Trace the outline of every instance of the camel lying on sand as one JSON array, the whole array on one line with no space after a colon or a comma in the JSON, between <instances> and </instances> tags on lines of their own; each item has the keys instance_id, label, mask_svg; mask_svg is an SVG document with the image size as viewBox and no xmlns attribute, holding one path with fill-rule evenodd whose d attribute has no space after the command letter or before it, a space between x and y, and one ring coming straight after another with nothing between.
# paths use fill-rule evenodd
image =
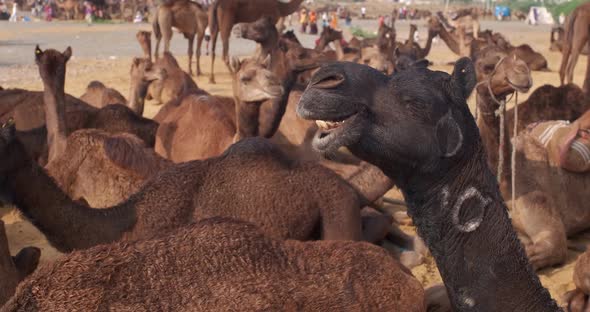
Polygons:
<instances>
[{"instance_id":1,"label":"camel lying on sand","mask_svg":"<svg viewBox=\"0 0 590 312\"><path fill-rule=\"evenodd\" d=\"M408 204L408 212L432 252L448 292L452 308L459 311L473 310L516 311L559 311L559 307L543 287L528 262L523 249L512 226L495 178L489 168L477 127L466 102L476 83L475 69L470 59L462 58L457 61L452 74L420 68L414 68L389 76L369 67L352 63L336 63L324 66L315 73L297 108L299 115L304 118L317 121L322 125L314 137L314 147L326 153L345 146L355 155L379 167L400 187ZM328 120L337 124L325 124Z\"/></svg>"},{"instance_id":2,"label":"camel lying on sand","mask_svg":"<svg viewBox=\"0 0 590 312\"><path fill-rule=\"evenodd\" d=\"M32 273L37 267L41 253L40 248L30 247L23 248L16 256L12 257L9 251L4 222L0 219L0 276L2 277L0 280L0 307L11 297L12 297L19 282Z\"/></svg>"},{"instance_id":3,"label":"camel lying on sand","mask_svg":"<svg viewBox=\"0 0 590 312\"><path fill-rule=\"evenodd\" d=\"M230 310L329 310L344 311L354 309L367 311L378 310L419 312L425 311L424 292L418 280L383 249L366 243L343 241L302 242L277 240L265 234L254 226L245 222L222 218L204 220L155 239L98 246L88 250L74 252L40 269L18 287L16 294L0 311L44 310L63 311L94 309L148 311L153 309L207 311Z\"/></svg>"},{"instance_id":4,"label":"camel lying on sand","mask_svg":"<svg viewBox=\"0 0 590 312\"><path fill-rule=\"evenodd\" d=\"M126 104L127 101L123 95L116 90L111 88L107 88L104 84L98 81L91 81L88 85L84 94L79 99L99 109L104 107L108 105L119 104Z\"/></svg>"}]
</instances>

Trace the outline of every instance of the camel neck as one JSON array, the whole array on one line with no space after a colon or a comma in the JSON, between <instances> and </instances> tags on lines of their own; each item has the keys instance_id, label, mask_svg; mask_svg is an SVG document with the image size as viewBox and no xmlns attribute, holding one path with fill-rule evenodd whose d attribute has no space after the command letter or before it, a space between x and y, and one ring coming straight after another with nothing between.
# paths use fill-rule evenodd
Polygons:
<instances>
[{"instance_id":1,"label":"camel neck","mask_svg":"<svg viewBox=\"0 0 590 312\"><path fill-rule=\"evenodd\" d=\"M458 43L456 38L443 27L441 27L442 29L440 30L439 35L441 38L447 45L452 52L460 56L461 50Z\"/></svg>"},{"instance_id":2,"label":"camel neck","mask_svg":"<svg viewBox=\"0 0 590 312\"><path fill-rule=\"evenodd\" d=\"M335 40L334 43L335 50L337 55L337 59L339 60L343 60L344 56L344 53L340 40Z\"/></svg>"},{"instance_id":3,"label":"camel neck","mask_svg":"<svg viewBox=\"0 0 590 312\"><path fill-rule=\"evenodd\" d=\"M128 102L128 107L139 116L143 116L144 108L145 98L147 94L148 85L142 82L134 83L132 78L130 89L130 94Z\"/></svg>"},{"instance_id":4,"label":"camel neck","mask_svg":"<svg viewBox=\"0 0 590 312\"><path fill-rule=\"evenodd\" d=\"M408 207L408 212L412 217L420 235L424 238L434 257L448 292L451 303L455 311L559 311L558 306L543 287L529 263L513 228L494 176L486 165L484 150L480 142L470 151L464 152L461 160L447 170L439 170L439 175L430 173L412 177L407 185L402 188Z\"/></svg>"},{"instance_id":5,"label":"camel neck","mask_svg":"<svg viewBox=\"0 0 590 312\"><path fill-rule=\"evenodd\" d=\"M427 41L425 47L422 51L422 56L421 54L420 58L424 58L427 57L431 49L433 40L435 36L436 35L432 32L430 30L428 36Z\"/></svg>"},{"instance_id":6,"label":"camel neck","mask_svg":"<svg viewBox=\"0 0 590 312\"><path fill-rule=\"evenodd\" d=\"M47 238L52 245L62 252L69 252L76 249L84 249L100 244L113 242L121 239L124 232L130 230L135 222L135 211L132 206L122 204L113 208L103 209L95 209L73 202L57 185L42 168L32 161L28 161L16 168L5 177L5 182L15 205Z\"/></svg>"},{"instance_id":7,"label":"camel neck","mask_svg":"<svg viewBox=\"0 0 590 312\"><path fill-rule=\"evenodd\" d=\"M44 81L44 95L43 93L47 132L47 141L49 152L48 163L54 160L65 152L67 141L65 114L65 94L64 87L65 77L56 77L55 80Z\"/></svg>"}]
</instances>

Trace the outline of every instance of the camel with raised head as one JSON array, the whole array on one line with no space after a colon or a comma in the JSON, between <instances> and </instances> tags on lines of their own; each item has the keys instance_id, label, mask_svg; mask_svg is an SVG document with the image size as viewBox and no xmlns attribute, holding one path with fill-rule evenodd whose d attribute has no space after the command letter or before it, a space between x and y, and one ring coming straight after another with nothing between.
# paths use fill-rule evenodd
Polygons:
<instances>
[{"instance_id":1,"label":"camel with raised head","mask_svg":"<svg viewBox=\"0 0 590 312\"><path fill-rule=\"evenodd\" d=\"M40 248L30 247L23 248L14 258L10 253L4 223L1 219L0 222L0 276L2 277L0 280L0 307L13 296L18 284L26 277L32 273L37 267L41 253Z\"/></svg>"},{"instance_id":2,"label":"camel with raised head","mask_svg":"<svg viewBox=\"0 0 590 312\"><path fill-rule=\"evenodd\" d=\"M579 56L583 48L588 46L590 37L590 3L582 3L571 12L566 21L565 33L560 71L560 79L562 86L565 82L570 83L573 83L574 70ZM589 55L585 81L582 89L586 92L590 92L590 55Z\"/></svg>"},{"instance_id":3,"label":"camel with raised head","mask_svg":"<svg viewBox=\"0 0 590 312\"><path fill-rule=\"evenodd\" d=\"M526 255L511 224L509 216L494 176L488 167L485 151L475 122L466 101L476 84L475 69L470 59L462 58L456 62L452 75L417 67L388 76L367 66L353 63L336 63L324 66L315 73L297 108L298 114L305 119L314 120L323 125L314 136L314 147L323 152L334 151L344 146L357 156L381 168L401 190L408 204L408 212L432 253L449 295L451 306L455 311L561 311L544 287L527 260Z\"/></svg>"},{"instance_id":4,"label":"camel with raised head","mask_svg":"<svg viewBox=\"0 0 590 312\"><path fill-rule=\"evenodd\" d=\"M577 201L581 196L577 193L584 183L582 175L563 172L558 166L552 166L544 146L539 143L540 138L535 136L527 126L543 120L575 120L590 107L590 103L579 88L573 85L567 85L558 88L546 85L535 90L528 100L518 105L518 135L513 143L517 152L515 184L516 190L512 213L513 223L520 235L532 264L536 269L564 262L567 249L566 236L578 232L590 223L583 212L583 204ZM477 89L477 103L479 110L478 126L488 155L488 164L493 171L497 169L501 152L504 158L500 187L503 196L507 201L512 199L511 182L510 139L513 135L514 119L513 109L506 111L505 130L505 144L500 142L500 130L499 119L495 112L508 95L516 91L527 91L531 85L530 72L523 61L501 54L493 58L480 59L477 63L478 73L482 82ZM533 177L526 172L536 172ZM500 143L504 149L499 151Z\"/></svg>"},{"instance_id":5,"label":"camel with raised head","mask_svg":"<svg viewBox=\"0 0 590 312\"><path fill-rule=\"evenodd\" d=\"M324 310L345 311L350 309L425 312L424 291L418 280L383 249L366 243L343 241L302 242L276 239L250 223L226 218L210 218L153 239L99 246L91 249L72 253L41 269L19 287L15 295L0 311L11 312L33 309L59 311L92 310L98 307L113 311L119 310L147 311L156 308L173 311L183 310L204 311L237 310L277 311L282 310Z\"/></svg>"},{"instance_id":6,"label":"camel with raised head","mask_svg":"<svg viewBox=\"0 0 590 312\"><path fill-rule=\"evenodd\" d=\"M194 38L197 37L196 60L197 75L201 75L200 60L202 42L205 36L205 31L208 25L208 15L206 9L199 3L188 0L175 0L170 3L161 4L157 9L153 22L153 31L156 39L155 52L155 59L158 60L160 41L164 38L164 52L169 52L170 41L173 34L172 27L177 28L184 36L188 41L188 71L189 75L193 76L192 63Z\"/></svg>"},{"instance_id":7,"label":"camel with raised head","mask_svg":"<svg viewBox=\"0 0 590 312\"><path fill-rule=\"evenodd\" d=\"M54 2L58 8L62 9L64 13L64 16L66 20L76 19L80 15L79 6L80 4L78 0L65 0L61 2L60 1L56 1Z\"/></svg>"},{"instance_id":8,"label":"camel with raised head","mask_svg":"<svg viewBox=\"0 0 590 312\"><path fill-rule=\"evenodd\" d=\"M214 68L216 43L218 35L221 34L221 38L223 46L223 60L229 69L229 41L231 32L234 25L240 23L247 23L254 22L264 16L270 17L273 23L276 23L280 17L289 15L295 12L304 0L218 0L212 4L209 13L209 25L211 32L211 71L210 82L215 84Z\"/></svg>"}]
</instances>

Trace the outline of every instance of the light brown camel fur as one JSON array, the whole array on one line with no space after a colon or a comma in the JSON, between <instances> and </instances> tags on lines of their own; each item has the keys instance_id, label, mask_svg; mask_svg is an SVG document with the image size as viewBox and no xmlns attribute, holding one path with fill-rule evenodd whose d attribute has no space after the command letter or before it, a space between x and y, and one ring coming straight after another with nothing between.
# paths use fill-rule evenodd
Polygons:
<instances>
[{"instance_id":1,"label":"light brown camel fur","mask_svg":"<svg viewBox=\"0 0 590 312\"><path fill-rule=\"evenodd\" d=\"M201 94L207 93L200 89L188 73L182 70L173 55L169 52L164 52L162 58L158 58L154 65L155 69L164 70L163 78L152 81L148 88L147 95L147 99L154 99L158 104L170 102L190 93ZM148 57L151 61L151 33L146 31L138 31L136 37L144 53L144 58Z\"/></svg>"},{"instance_id":2,"label":"light brown camel fur","mask_svg":"<svg viewBox=\"0 0 590 312\"><path fill-rule=\"evenodd\" d=\"M94 107L98 108L102 108L108 105L117 104L127 104L127 101L123 95L116 90L112 88L107 88L104 84L99 81L91 81L88 85L84 94L79 99L89 104Z\"/></svg>"},{"instance_id":3,"label":"light brown camel fur","mask_svg":"<svg viewBox=\"0 0 590 312\"><path fill-rule=\"evenodd\" d=\"M590 37L590 3L583 3L574 9L567 18L565 26L565 35L563 47L562 61L560 67L560 79L562 86L565 82L572 83L573 81L574 70L579 56L583 48L588 46ZM589 64L586 73L586 77L582 89L586 92L590 92L590 79L587 78L590 76L590 54L588 58Z\"/></svg>"},{"instance_id":4,"label":"light brown camel fur","mask_svg":"<svg viewBox=\"0 0 590 312\"><path fill-rule=\"evenodd\" d=\"M299 7L303 0L290 0L288 3L283 0L219 0L214 2L209 11L209 24L211 35L211 67L210 82L215 84L214 65L216 53L216 44L218 35L221 34L221 38L223 47L223 54L222 58L229 69L229 41L231 32L234 25L240 23L248 23L253 22L264 16L270 17L275 24L280 17L289 15L295 12Z\"/></svg>"},{"instance_id":5,"label":"light brown camel fur","mask_svg":"<svg viewBox=\"0 0 590 312\"><path fill-rule=\"evenodd\" d=\"M449 20L444 17L440 11L435 17L441 21L449 28L454 32L457 28L464 27L466 35L468 35L472 38L478 39L480 31L480 25L478 19L478 17L471 14L460 14L455 17L449 21Z\"/></svg>"},{"instance_id":6,"label":"light brown camel fur","mask_svg":"<svg viewBox=\"0 0 590 312\"><path fill-rule=\"evenodd\" d=\"M322 52L328 47L331 42L334 46L335 56L335 60L341 61L358 62L361 58L361 50L353 48L346 48L342 47L342 39L343 41L342 31L335 30L330 27L324 27L320 35L319 43L316 47L316 51Z\"/></svg>"},{"instance_id":7,"label":"light brown camel fur","mask_svg":"<svg viewBox=\"0 0 590 312\"><path fill-rule=\"evenodd\" d=\"M32 273L37 267L41 252L39 248L31 247L23 248L16 256L12 257L10 254L8 242L6 234L4 222L0 219L0 303L0 307L12 297L18 284L26 277Z\"/></svg>"},{"instance_id":8,"label":"light brown camel fur","mask_svg":"<svg viewBox=\"0 0 590 312\"><path fill-rule=\"evenodd\" d=\"M516 201L512 211L512 219L515 227L520 234L531 262L536 269L560 263L565 260L567 247L566 236L578 232L590 223L582 212L579 189L583 183L583 176L562 172L560 168L553 167L547 161L547 152L527 134L528 130L522 130L528 125L537 121L557 119L573 120L577 118L589 107L589 103L579 88L570 85L558 88L550 86L544 86L536 90L527 100L519 105L519 132L514 147L517 151L516 168ZM500 128L498 118L493 114L500 105L495 101L502 101L515 90L526 91L530 86L530 72L523 61L511 57L505 58L499 57L492 59L478 61L477 67L485 82L477 87L477 104L479 108L479 116L478 123L483 142L487 152L490 168L495 171L498 165ZM503 149L504 163L500 186L505 199L510 201L512 194L510 187L511 183L510 139L513 134L513 111L506 111L505 135L506 141Z\"/></svg>"},{"instance_id":9,"label":"light brown camel fur","mask_svg":"<svg viewBox=\"0 0 590 312\"><path fill-rule=\"evenodd\" d=\"M219 311L223 310L260 311L299 310L303 311L330 310L338 311L359 310L367 311L380 310L418 312L425 311L424 291L418 280L383 249L366 243L329 241L313 242L284 241L275 239L249 223L223 218L211 218L154 239L100 246L87 250L74 252L39 270L19 287L16 294L1 311L44 310L58 311L103 309L111 311L130 310L136 311L163 310Z\"/></svg>"},{"instance_id":10,"label":"light brown camel fur","mask_svg":"<svg viewBox=\"0 0 590 312\"><path fill-rule=\"evenodd\" d=\"M566 293L563 301L567 303L566 312L584 312L588 310L590 304L589 300L590 290L590 252L586 251L578 257L574 268L573 279L576 289L573 290Z\"/></svg>"},{"instance_id":11,"label":"light brown camel fur","mask_svg":"<svg viewBox=\"0 0 590 312\"><path fill-rule=\"evenodd\" d=\"M153 22L153 31L156 39L155 52L155 58L157 61L159 54L159 47L161 39L164 38L164 52L169 52L170 41L173 34L172 27L176 27L184 36L188 41L188 71L189 75L193 76L192 63L194 38L197 37L197 48L196 52L197 70L197 75L201 75L200 61L201 47L205 34L205 30L208 24L208 17L206 9L201 6L201 4L187 0L175 0L168 4L163 4L158 7Z\"/></svg>"},{"instance_id":12,"label":"light brown camel fur","mask_svg":"<svg viewBox=\"0 0 590 312\"><path fill-rule=\"evenodd\" d=\"M79 7L79 1L77 0L64 0L63 2L57 1L54 2L58 8L62 9L64 13L64 16L66 20L76 19L80 16Z\"/></svg>"}]
</instances>

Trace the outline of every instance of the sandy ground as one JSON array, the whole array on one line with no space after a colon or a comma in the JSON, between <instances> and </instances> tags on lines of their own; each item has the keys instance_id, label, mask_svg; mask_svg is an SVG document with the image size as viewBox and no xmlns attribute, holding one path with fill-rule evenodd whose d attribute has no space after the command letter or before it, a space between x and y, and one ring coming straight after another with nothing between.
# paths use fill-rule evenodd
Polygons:
<instances>
[{"instance_id":1,"label":"sandy ground","mask_svg":"<svg viewBox=\"0 0 590 312\"><path fill-rule=\"evenodd\" d=\"M23 88L33 90L42 90L42 85L33 61L34 44L40 43L43 48L65 49L68 44L73 47L74 57L68 64L66 92L79 97L91 80L99 80L109 86L117 89L124 94L128 94L129 68L133 56L142 55L133 35L138 30L150 30L150 25L96 25L89 27L83 24L71 23L43 23L17 24L0 23L0 85L5 88ZM535 88L545 84L559 85L557 70L561 56L548 50L549 40L549 26L532 27L522 23L508 22L503 23L484 21L481 29L489 28L504 33L515 45L527 43L547 57L551 72L535 72L533 76ZM42 262L46 263L58 258L61 254L48 245L44 237L29 223L22 220L18 213L8 207L3 207L0 211L0 216L6 222L11 249L14 254L24 246L33 245L42 248ZM573 288L572 279L573 264L578 253L571 251L567 263L561 267L543 270L540 274L542 282L551 292L554 297L559 300L564 292ZM198 86L214 94L231 95L231 78L224 65L218 61L216 68L218 85L210 85L206 76L196 78ZM435 63L433 69L450 72L453 67L443 65L457 58L440 40L433 48L428 58ZM441 282L433 260L429 258L426 263L412 270L417 277L425 286ZM177 34L173 37L172 50L179 59L181 65L186 68L186 41ZM233 38L231 44L231 54L243 56L253 52L254 46L251 42ZM586 64L586 58L581 58L576 69L576 82L581 84ZM396 26L399 38L407 37L408 29L408 22L398 22ZM153 116L160 107L147 103L145 116ZM362 26L372 30L376 28L376 21L354 21ZM423 42L427 34L424 21L417 21ZM304 44L311 47L315 38L307 35L300 36ZM209 74L210 58L203 57L202 64L205 74ZM578 241L588 242L587 235L581 235ZM475 100L473 95L468 104L473 108ZM404 230L413 233L413 227L405 227ZM390 196L399 197L398 192L392 191ZM528 94L520 95L520 100L525 100Z\"/></svg>"}]
</instances>

